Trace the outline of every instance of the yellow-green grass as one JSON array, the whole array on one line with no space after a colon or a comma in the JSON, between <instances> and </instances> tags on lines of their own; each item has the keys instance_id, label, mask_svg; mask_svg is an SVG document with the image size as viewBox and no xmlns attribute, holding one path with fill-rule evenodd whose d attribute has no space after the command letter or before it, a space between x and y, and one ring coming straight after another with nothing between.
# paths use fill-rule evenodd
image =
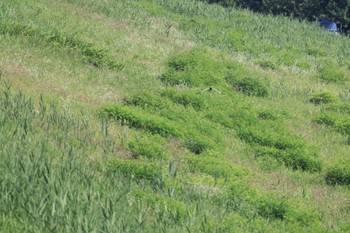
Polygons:
<instances>
[{"instance_id":1,"label":"yellow-green grass","mask_svg":"<svg viewBox=\"0 0 350 233\"><path fill-rule=\"evenodd\" d=\"M349 148L347 136L337 129L317 123L316 118L329 108L309 101L317 93L327 92L335 96L339 102L349 102L349 40L342 36L333 36L305 22L298 22L280 17L261 16L245 11L211 6L195 1L32 1L5 1L1 3L0 63L2 96L6 96L8 84L12 85L11 91L20 90L33 100L36 111L40 108L40 95L44 96L44 104L57 103L57 114L70 114L71 119L90 123L86 131L73 131L68 136L54 127L49 130L48 144L70 145L53 149L69 155L69 146L78 151L81 173L86 175L91 163L101 167L98 177L90 179L94 187L79 185L70 179L63 181L72 186L81 187L81 197L90 192L117 199L125 194L125 204L110 205L108 199L95 202L89 211L75 202L79 211L78 222L54 227L61 221L45 203L39 202L42 193L30 202L34 218L18 210L26 205L1 212L0 230L6 231L54 231L94 229L94 225L101 217L108 220L106 226L95 224L95 229L115 231L220 232L242 231L293 232L348 231L349 227L349 189L346 182L327 182L330 174L337 176L337 168L349 163ZM241 84L228 78L238 76L242 81L250 78L267 87L267 95L259 96L243 91ZM296 148L300 156L320 162L320 167L310 170L290 162L290 157L280 157ZM27 148L36 147L34 142L44 140L38 133L46 130L35 125ZM179 70L169 70L175 62L191 62L184 77ZM122 109L115 121L102 113L107 107ZM102 180L111 181L119 182L117 192L110 188L103 189L97 184ZM30 174L15 164L13 174ZM269 156L261 156L260 147L268 147ZM122 182L130 182L130 189L122 192ZM27 197L33 189L24 189L19 196ZM200 92L211 85L222 93L213 91ZM59 173L61 168L49 165L41 165ZM6 208L12 208L7 199L1 199ZM9 149L12 142L8 138L3 141ZM62 212L62 216L71 220L74 216ZM2 154L9 159L9 150L3 149ZM5 135L10 135L12 127L1 132ZM3 170L9 183L10 170ZM90 218L86 215L102 205ZM203 51L191 58L192 51ZM169 75L171 82L164 81L164 75ZM339 75L326 79L332 72ZM5 190L18 190L15 185ZM31 157L23 153L26 161ZM341 82L333 81L341 76ZM10 112L3 111L8 118Z\"/></svg>"}]
</instances>

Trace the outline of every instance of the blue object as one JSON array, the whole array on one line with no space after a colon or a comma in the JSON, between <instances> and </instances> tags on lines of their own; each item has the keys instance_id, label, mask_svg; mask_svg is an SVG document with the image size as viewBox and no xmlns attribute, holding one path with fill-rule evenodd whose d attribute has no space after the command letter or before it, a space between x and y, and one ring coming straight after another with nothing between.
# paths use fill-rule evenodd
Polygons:
<instances>
[{"instance_id":1,"label":"blue object","mask_svg":"<svg viewBox=\"0 0 350 233\"><path fill-rule=\"evenodd\" d=\"M327 30L331 32L337 32L340 30L337 27L336 23L332 21L328 20L318 20L317 23L321 26L325 28Z\"/></svg>"}]
</instances>

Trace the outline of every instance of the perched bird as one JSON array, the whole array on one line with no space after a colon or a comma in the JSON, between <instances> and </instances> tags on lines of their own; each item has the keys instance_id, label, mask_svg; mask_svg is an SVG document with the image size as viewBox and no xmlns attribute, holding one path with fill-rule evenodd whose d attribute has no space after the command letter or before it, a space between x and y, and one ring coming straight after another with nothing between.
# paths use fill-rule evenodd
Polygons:
<instances>
[{"instance_id":1,"label":"perched bird","mask_svg":"<svg viewBox=\"0 0 350 233\"><path fill-rule=\"evenodd\" d=\"M209 87L205 89L202 91L200 92L202 93L206 91L214 91L220 94L221 94L221 92L214 88L210 86Z\"/></svg>"}]
</instances>

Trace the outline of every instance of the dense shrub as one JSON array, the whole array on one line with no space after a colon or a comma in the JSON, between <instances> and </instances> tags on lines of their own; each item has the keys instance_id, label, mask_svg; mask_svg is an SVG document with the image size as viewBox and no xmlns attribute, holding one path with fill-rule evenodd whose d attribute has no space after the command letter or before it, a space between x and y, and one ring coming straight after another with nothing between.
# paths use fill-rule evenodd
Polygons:
<instances>
[{"instance_id":1,"label":"dense shrub","mask_svg":"<svg viewBox=\"0 0 350 233\"><path fill-rule=\"evenodd\" d=\"M271 147L282 150L291 149L295 149L303 147L304 143L300 138L292 134L277 123L273 122L265 122L263 123L239 128L238 134L240 138L248 142L253 144L257 144L263 146Z\"/></svg>"},{"instance_id":2,"label":"dense shrub","mask_svg":"<svg viewBox=\"0 0 350 233\"><path fill-rule=\"evenodd\" d=\"M280 199L269 197L270 198L265 198L261 200L258 206L258 214L263 217L269 219L275 219L284 220L289 209L290 208L285 201Z\"/></svg>"},{"instance_id":3,"label":"dense shrub","mask_svg":"<svg viewBox=\"0 0 350 233\"><path fill-rule=\"evenodd\" d=\"M169 221L169 217L174 223L182 223L179 221L184 221L188 216L186 205L182 202L173 198L168 197L164 195L161 195L155 192L149 191L149 192L139 189L131 191L130 196L139 201L141 201L149 207L146 209L150 209L153 211L148 211L147 215L157 219L165 221Z\"/></svg>"},{"instance_id":4,"label":"dense shrub","mask_svg":"<svg viewBox=\"0 0 350 233\"><path fill-rule=\"evenodd\" d=\"M264 147L259 146L255 147L257 157L263 156L267 156L272 157L276 159L287 166L295 169L299 169L309 171L319 171L323 168L321 162L316 159L314 151L310 149L307 149L303 147L295 149L290 149L284 150L278 149L271 147Z\"/></svg>"},{"instance_id":5,"label":"dense shrub","mask_svg":"<svg viewBox=\"0 0 350 233\"><path fill-rule=\"evenodd\" d=\"M321 80L327 83L343 83L348 80L349 80L349 78L345 69L340 68L338 65L334 64L327 64L319 69L317 77Z\"/></svg>"},{"instance_id":6,"label":"dense shrub","mask_svg":"<svg viewBox=\"0 0 350 233\"><path fill-rule=\"evenodd\" d=\"M161 80L166 83L173 85L185 84L191 87L199 87L215 85L220 83L224 74L225 70L225 66L218 60L213 59L216 55L210 50L206 48L196 48L191 50L179 53L168 60L166 72L161 76Z\"/></svg>"},{"instance_id":7,"label":"dense shrub","mask_svg":"<svg viewBox=\"0 0 350 233\"><path fill-rule=\"evenodd\" d=\"M162 172L161 167L156 164L153 162L148 162L144 160L129 160L113 159L108 162L107 166L109 171L114 172L122 173L123 174L132 176L137 179L142 179L147 180L153 182L158 182L162 180Z\"/></svg>"},{"instance_id":8,"label":"dense shrub","mask_svg":"<svg viewBox=\"0 0 350 233\"><path fill-rule=\"evenodd\" d=\"M337 97L334 95L330 93L324 92L320 93L318 93L313 95L310 99L310 103L311 102L315 104L323 104L332 103L337 101Z\"/></svg>"},{"instance_id":9,"label":"dense shrub","mask_svg":"<svg viewBox=\"0 0 350 233\"><path fill-rule=\"evenodd\" d=\"M154 115L146 113L137 109L133 109L126 106L115 105L113 106L108 106L103 108L102 113L104 115L107 117L114 118L120 121L120 123L127 126L144 130L157 134L164 136L170 136L181 137L183 134L181 128L174 123L164 118Z\"/></svg>"},{"instance_id":10,"label":"dense shrub","mask_svg":"<svg viewBox=\"0 0 350 233\"><path fill-rule=\"evenodd\" d=\"M258 115L259 119L264 120L276 120L278 118L274 112L266 110L266 111L259 112Z\"/></svg>"},{"instance_id":11,"label":"dense shrub","mask_svg":"<svg viewBox=\"0 0 350 233\"><path fill-rule=\"evenodd\" d=\"M168 98L174 102L182 105L186 107L190 106L194 108L194 109L198 111L204 109L202 108L206 108L207 105L203 97L195 93L187 91L185 92L178 92L171 90L165 90L161 95L167 98Z\"/></svg>"},{"instance_id":12,"label":"dense shrub","mask_svg":"<svg viewBox=\"0 0 350 233\"><path fill-rule=\"evenodd\" d=\"M259 62L259 64L262 68L267 69L275 70L278 69L279 65L279 62L275 61L271 59L269 60L263 60Z\"/></svg>"},{"instance_id":13,"label":"dense shrub","mask_svg":"<svg viewBox=\"0 0 350 233\"><path fill-rule=\"evenodd\" d=\"M169 107L166 100L158 96L147 93L144 93L140 94L136 94L129 98L124 100L125 104L133 106L137 106L142 108L145 109L149 109L156 110L165 109Z\"/></svg>"},{"instance_id":14,"label":"dense shrub","mask_svg":"<svg viewBox=\"0 0 350 233\"><path fill-rule=\"evenodd\" d=\"M206 140L204 139L196 138L198 139L190 138L189 139L188 138L184 144L184 145L189 151L195 154L200 154L206 150L211 148L210 147L210 146Z\"/></svg>"},{"instance_id":15,"label":"dense shrub","mask_svg":"<svg viewBox=\"0 0 350 233\"><path fill-rule=\"evenodd\" d=\"M131 139L127 142L127 147L133 152L133 156L134 158L145 157L151 159L165 159L169 158L169 155L166 149L163 145L165 144L164 139L157 135L146 135L146 137L138 137Z\"/></svg>"},{"instance_id":16,"label":"dense shrub","mask_svg":"<svg viewBox=\"0 0 350 233\"><path fill-rule=\"evenodd\" d=\"M186 158L189 168L191 172L197 172L204 173L210 175L214 177L224 177L229 176L233 174L236 175L240 175L244 173L230 163L224 161L222 158L219 158L211 157L207 155L201 155L199 156L187 156Z\"/></svg>"},{"instance_id":17,"label":"dense shrub","mask_svg":"<svg viewBox=\"0 0 350 233\"><path fill-rule=\"evenodd\" d=\"M350 115L350 103L348 102L341 102L343 103L338 102L340 103L335 103L329 104L323 107L327 111L331 111L344 114Z\"/></svg>"},{"instance_id":18,"label":"dense shrub","mask_svg":"<svg viewBox=\"0 0 350 233\"><path fill-rule=\"evenodd\" d=\"M315 122L319 124L323 124L330 127L347 136L350 137L350 116L346 114L343 114L335 112L326 111L324 112L323 112L315 118Z\"/></svg>"},{"instance_id":19,"label":"dense shrub","mask_svg":"<svg viewBox=\"0 0 350 233\"><path fill-rule=\"evenodd\" d=\"M350 166L341 166L340 164L340 166L332 168L328 170L325 176L325 180L327 184L332 185L337 185L335 184L342 185L350 185Z\"/></svg>"},{"instance_id":20,"label":"dense shrub","mask_svg":"<svg viewBox=\"0 0 350 233\"><path fill-rule=\"evenodd\" d=\"M268 89L264 83L258 77L250 76L248 74L244 76L239 76L233 72L231 71L226 77L227 82L231 85L238 91L244 93L245 95L249 95L256 96L264 97L268 96Z\"/></svg>"}]
</instances>

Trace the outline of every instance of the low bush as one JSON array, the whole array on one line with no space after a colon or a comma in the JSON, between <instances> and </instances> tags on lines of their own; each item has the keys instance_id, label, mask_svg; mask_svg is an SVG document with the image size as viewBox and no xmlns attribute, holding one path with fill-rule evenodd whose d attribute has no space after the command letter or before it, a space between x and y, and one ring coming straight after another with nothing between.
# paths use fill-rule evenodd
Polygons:
<instances>
[{"instance_id":1,"label":"low bush","mask_svg":"<svg viewBox=\"0 0 350 233\"><path fill-rule=\"evenodd\" d=\"M326 173L325 178L326 183L330 185L350 185L350 166L340 165L340 166L329 169Z\"/></svg>"},{"instance_id":2,"label":"low bush","mask_svg":"<svg viewBox=\"0 0 350 233\"><path fill-rule=\"evenodd\" d=\"M340 120L340 118L338 114L330 112L323 112L317 116L314 120L315 123L322 124L327 126L331 126L332 127L337 125Z\"/></svg>"},{"instance_id":3,"label":"low bush","mask_svg":"<svg viewBox=\"0 0 350 233\"><path fill-rule=\"evenodd\" d=\"M197 156L191 155L187 156L186 159L189 168L191 172L198 172L207 174L217 178L219 177L240 176L241 176L247 173L243 169L239 169L239 168L221 158L212 157L207 154L202 154L204 155L195 155Z\"/></svg>"},{"instance_id":4,"label":"low bush","mask_svg":"<svg viewBox=\"0 0 350 233\"><path fill-rule=\"evenodd\" d=\"M145 137L138 137L131 139L127 142L127 146L133 153L133 157L135 158L144 157L150 159L166 159L170 157L165 147L164 148L165 141L164 139L157 135L148 135Z\"/></svg>"},{"instance_id":5,"label":"low bush","mask_svg":"<svg viewBox=\"0 0 350 233\"><path fill-rule=\"evenodd\" d=\"M271 59L269 60L265 60L259 61L260 68L261 67L265 69L268 69L275 70L279 68L279 64L278 62Z\"/></svg>"},{"instance_id":6,"label":"low bush","mask_svg":"<svg viewBox=\"0 0 350 233\"><path fill-rule=\"evenodd\" d=\"M258 206L257 211L259 215L267 219L276 219L283 220L285 219L290 207L288 205L285 200L276 198L274 198L270 196L270 197L262 199L259 203Z\"/></svg>"},{"instance_id":7,"label":"low bush","mask_svg":"<svg viewBox=\"0 0 350 233\"><path fill-rule=\"evenodd\" d=\"M258 118L262 120L276 120L278 118L276 113L275 113L271 111L268 110L264 111L258 113Z\"/></svg>"},{"instance_id":8,"label":"low bush","mask_svg":"<svg viewBox=\"0 0 350 233\"><path fill-rule=\"evenodd\" d=\"M348 137L350 137L350 116L346 114L343 114L335 112L325 111L320 114L316 117L314 121L319 124L323 124L332 128Z\"/></svg>"},{"instance_id":9,"label":"low bush","mask_svg":"<svg viewBox=\"0 0 350 233\"><path fill-rule=\"evenodd\" d=\"M192 92L187 92L189 91L183 92L178 92L171 90L167 90L160 94L164 97L168 98L172 101L176 103L180 104L186 107L192 106L191 107L198 111L203 109L207 107L207 105L205 101L202 96L199 95Z\"/></svg>"},{"instance_id":10,"label":"low bush","mask_svg":"<svg viewBox=\"0 0 350 233\"><path fill-rule=\"evenodd\" d=\"M267 156L272 157L276 159L287 166L295 169L299 169L307 171L316 172L322 170L322 163L315 158L315 152L309 148L309 150L303 147L295 149L280 150L276 148L270 147L266 147L256 146L255 149L257 157L263 156Z\"/></svg>"},{"instance_id":11,"label":"low bush","mask_svg":"<svg viewBox=\"0 0 350 233\"><path fill-rule=\"evenodd\" d=\"M268 96L268 89L264 83L265 82L262 82L260 78L252 76L247 75L242 77L237 76L234 72L234 71L225 76L228 83L234 87L237 91L241 92L246 95L251 96L255 96L264 97Z\"/></svg>"},{"instance_id":12,"label":"low bush","mask_svg":"<svg viewBox=\"0 0 350 233\"><path fill-rule=\"evenodd\" d=\"M195 154L200 154L206 150L210 149L211 147L207 141L205 139L201 138L193 139L195 138L188 138L184 144L184 145L189 151Z\"/></svg>"},{"instance_id":13,"label":"low bush","mask_svg":"<svg viewBox=\"0 0 350 233\"><path fill-rule=\"evenodd\" d=\"M170 136L181 137L183 134L181 128L173 122L161 117L154 115L145 113L139 109L133 109L126 106L115 105L111 106L103 107L102 114L106 117L113 118L120 121L121 124L126 125L133 128L137 128L143 130L163 136Z\"/></svg>"},{"instance_id":14,"label":"low bush","mask_svg":"<svg viewBox=\"0 0 350 233\"><path fill-rule=\"evenodd\" d=\"M310 99L310 102L316 104L324 104L333 103L337 101L337 97L334 95L330 93L324 92L320 93L318 93L313 95Z\"/></svg>"},{"instance_id":15,"label":"low bush","mask_svg":"<svg viewBox=\"0 0 350 233\"><path fill-rule=\"evenodd\" d=\"M318 72L317 77L321 80L327 83L343 83L349 79L348 75L345 69L340 68L338 65L334 64L327 64L320 68Z\"/></svg>"},{"instance_id":16,"label":"low bush","mask_svg":"<svg viewBox=\"0 0 350 233\"><path fill-rule=\"evenodd\" d=\"M265 122L262 124L257 124L249 126L242 127L241 126L237 132L240 138L252 144L257 144L263 146L272 147L281 150L294 149L299 148L304 146L302 139L292 134L279 124L275 122Z\"/></svg>"},{"instance_id":17,"label":"low bush","mask_svg":"<svg viewBox=\"0 0 350 233\"><path fill-rule=\"evenodd\" d=\"M147 215L157 220L159 223L164 221L169 222L169 217L171 220L171 222L180 223L179 221L184 221L188 217L187 206L182 202L173 198L167 197L168 196L158 194L151 191L147 192L143 190L139 189L135 189L129 195L137 200L141 201L149 207L146 209L151 209Z\"/></svg>"},{"instance_id":18,"label":"low bush","mask_svg":"<svg viewBox=\"0 0 350 233\"><path fill-rule=\"evenodd\" d=\"M225 73L226 68L224 64L218 60L215 60L213 57L217 56L213 51L206 48L194 48L194 49L177 54L168 60L166 72L161 76L161 80L166 83L173 85L185 84L190 87L204 87L208 86L217 85L222 82L223 77Z\"/></svg>"},{"instance_id":19,"label":"low bush","mask_svg":"<svg viewBox=\"0 0 350 233\"><path fill-rule=\"evenodd\" d=\"M133 106L137 106L142 108L145 109L157 110L169 108L169 106L167 103L166 99L147 93L144 93L140 94L136 94L129 98L124 100L124 102L126 105Z\"/></svg>"},{"instance_id":20,"label":"low bush","mask_svg":"<svg viewBox=\"0 0 350 233\"><path fill-rule=\"evenodd\" d=\"M112 159L107 163L107 167L110 172L116 172L127 175L127 176L131 176L137 179L138 180L142 179L147 180L153 182L158 182L162 180L163 180L163 174L160 166L159 166L153 162L148 162L144 160L130 160Z\"/></svg>"},{"instance_id":21,"label":"low bush","mask_svg":"<svg viewBox=\"0 0 350 233\"><path fill-rule=\"evenodd\" d=\"M324 110L329 111L331 111L344 114L350 115L350 103L346 102L341 102L336 103L332 103L324 106Z\"/></svg>"}]
</instances>

